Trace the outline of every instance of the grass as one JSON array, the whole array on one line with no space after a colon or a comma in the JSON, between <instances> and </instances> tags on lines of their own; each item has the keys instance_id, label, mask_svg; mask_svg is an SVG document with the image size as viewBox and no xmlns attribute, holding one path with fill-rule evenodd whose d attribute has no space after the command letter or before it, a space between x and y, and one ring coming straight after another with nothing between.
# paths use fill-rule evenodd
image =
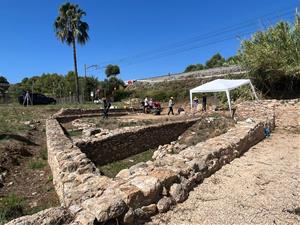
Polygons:
<instances>
[{"instance_id":1,"label":"grass","mask_svg":"<svg viewBox=\"0 0 300 225\"><path fill-rule=\"evenodd\" d=\"M30 160L28 164L29 168L35 170L44 168L46 166L46 162L44 160L40 159L32 159L34 160Z\"/></svg>"},{"instance_id":2,"label":"grass","mask_svg":"<svg viewBox=\"0 0 300 225\"><path fill-rule=\"evenodd\" d=\"M21 197L14 194L9 194L11 195L1 198L0 199L0 225L3 225L9 221L18 217L26 215L31 215L40 211L48 208L52 205L47 202L44 204L33 208L29 207L24 198Z\"/></svg>"},{"instance_id":3,"label":"grass","mask_svg":"<svg viewBox=\"0 0 300 225\"><path fill-rule=\"evenodd\" d=\"M96 109L100 107L95 104L68 104L46 105L37 105L33 106L25 107L16 103L12 103L10 104L0 104L0 134L11 134L22 133L27 131L31 129L31 127L23 123L26 121L39 120L42 122L51 115L55 113L62 108L69 108ZM1 136L1 139L5 139L5 136Z\"/></svg>"},{"instance_id":4,"label":"grass","mask_svg":"<svg viewBox=\"0 0 300 225\"><path fill-rule=\"evenodd\" d=\"M6 197L0 198L0 225L4 224L10 220L21 216L24 215L24 206L25 202L23 198L15 195L16 194L12 194Z\"/></svg>"},{"instance_id":5,"label":"grass","mask_svg":"<svg viewBox=\"0 0 300 225\"><path fill-rule=\"evenodd\" d=\"M69 137L74 137L83 135L82 134L82 130L68 130L67 132Z\"/></svg>"},{"instance_id":6,"label":"grass","mask_svg":"<svg viewBox=\"0 0 300 225\"><path fill-rule=\"evenodd\" d=\"M44 160L47 160L48 159L48 155L47 148L46 148L42 149L42 151L40 153L40 158Z\"/></svg>"},{"instance_id":7,"label":"grass","mask_svg":"<svg viewBox=\"0 0 300 225\"><path fill-rule=\"evenodd\" d=\"M130 167L140 162L145 162L151 160L154 152L154 149L151 149L144 152L134 155L122 160L116 161L112 163L101 166L98 167L98 168L104 175L112 178L116 176L122 169L125 169Z\"/></svg>"}]
</instances>

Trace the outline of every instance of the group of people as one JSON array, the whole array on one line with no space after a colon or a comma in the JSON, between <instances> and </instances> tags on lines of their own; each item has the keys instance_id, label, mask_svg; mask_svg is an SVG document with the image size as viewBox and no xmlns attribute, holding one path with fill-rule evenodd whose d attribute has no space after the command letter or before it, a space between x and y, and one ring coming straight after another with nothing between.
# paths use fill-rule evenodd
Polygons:
<instances>
[{"instance_id":1,"label":"group of people","mask_svg":"<svg viewBox=\"0 0 300 225\"><path fill-rule=\"evenodd\" d=\"M147 95L142 103L143 105L143 109L144 113L148 113L147 112L148 109L153 107L153 100L151 97L149 101Z\"/></svg>"},{"instance_id":2,"label":"group of people","mask_svg":"<svg viewBox=\"0 0 300 225\"><path fill-rule=\"evenodd\" d=\"M193 103L194 112L197 112L198 110L199 100L196 96L195 98L194 96ZM202 100L202 111L206 111L207 102L207 98L206 95L203 95Z\"/></svg>"}]
</instances>

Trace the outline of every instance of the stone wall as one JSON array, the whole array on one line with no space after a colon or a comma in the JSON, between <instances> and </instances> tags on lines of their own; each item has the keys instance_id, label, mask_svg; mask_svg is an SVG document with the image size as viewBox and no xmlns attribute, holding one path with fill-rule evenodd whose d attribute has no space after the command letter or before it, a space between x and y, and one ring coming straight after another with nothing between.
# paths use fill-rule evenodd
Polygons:
<instances>
[{"instance_id":1,"label":"stone wall","mask_svg":"<svg viewBox=\"0 0 300 225\"><path fill-rule=\"evenodd\" d=\"M100 106L99 109L82 109L78 108L72 109L65 109L63 108L53 115L52 118L56 119L61 123L66 123L79 118L85 117L89 117L102 116L103 112L103 109L100 109ZM110 109L109 112L109 116L120 116L127 115L131 113L143 112L143 109L132 109L128 108L126 109Z\"/></svg>"},{"instance_id":2,"label":"stone wall","mask_svg":"<svg viewBox=\"0 0 300 225\"><path fill-rule=\"evenodd\" d=\"M269 104L246 103L242 106L245 113L238 115L247 119L238 123L226 133L190 147L176 149L176 151L165 151L165 147L160 147L154 155L154 160L135 165L128 169L123 170L113 179L101 176L95 166L77 146L73 145L72 141L66 137L58 121L54 119L49 119L46 124L47 128L47 140L49 161L53 174L54 184L62 205L66 207L68 211L72 213L72 221L65 221L61 223L74 225L99 224L110 221L116 224L137 224L155 213L167 211L171 205L184 201L188 196L190 190L224 165L230 162L235 158L240 156L252 146L264 138L263 129L267 126L273 129L275 124L273 105ZM52 224L47 221L54 221L57 216L42 213L24 217L11 221L8 225L19 224L34 225L38 221L42 224ZM66 211L58 209L58 214ZM37 220L39 218L44 218L43 221ZM49 219L42 216L48 215ZM170 147L175 148L175 145Z\"/></svg>"},{"instance_id":3,"label":"stone wall","mask_svg":"<svg viewBox=\"0 0 300 225\"><path fill-rule=\"evenodd\" d=\"M245 70L238 66L230 66L226 67L221 67L208 69L183 73L179 73L167 75L151 77L150 78L140 79L136 81L139 82L159 82L175 80L181 80L189 78L199 78L212 77L216 77L225 76L231 74L242 74L246 72Z\"/></svg>"},{"instance_id":4,"label":"stone wall","mask_svg":"<svg viewBox=\"0 0 300 225\"><path fill-rule=\"evenodd\" d=\"M160 145L167 144L173 141L177 140L178 136L184 132L188 128L194 124L198 119L194 119L194 120L166 123L165 124L153 125L136 129L132 129L106 138L101 138L95 139L88 141L81 141L76 143L77 147L79 147L83 153L85 153L89 159L90 159L98 165L102 165L126 158L132 155L134 155L150 149L156 148Z\"/></svg>"}]
</instances>

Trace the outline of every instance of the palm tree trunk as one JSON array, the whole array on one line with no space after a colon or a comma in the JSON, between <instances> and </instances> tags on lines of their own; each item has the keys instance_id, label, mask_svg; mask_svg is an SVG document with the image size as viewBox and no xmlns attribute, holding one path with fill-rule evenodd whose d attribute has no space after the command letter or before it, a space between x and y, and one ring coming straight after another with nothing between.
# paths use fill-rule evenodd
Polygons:
<instances>
[{"instance_id":1,"label":"palm tree trunk","mask_svg":"<svg viewBox=\"0 0 300 225\"><path fill-rule=\"evenodd\" d=\"M72 43L73 47L73 50L74 64L75 79L76 93L76 100L79 104L80 103L79 94L79 85L78 76L77 65L76 50L76 46L75 41L74 39Z\"/></svg>"}]
</instances>

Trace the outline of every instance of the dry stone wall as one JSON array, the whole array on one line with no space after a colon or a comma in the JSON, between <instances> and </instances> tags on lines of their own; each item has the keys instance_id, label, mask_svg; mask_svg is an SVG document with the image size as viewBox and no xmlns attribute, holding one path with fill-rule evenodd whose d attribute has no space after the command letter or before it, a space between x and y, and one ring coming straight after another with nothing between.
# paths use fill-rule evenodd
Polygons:
<instances>
[{"instance_id":1,"label":"dry stone wall","mask_svg":"<svg viewBox=\"0 0 300 225\"><path fill-rule=\"evenodd\" d=\"M124 131L109 137L93 139L89 141L80 141L75 144L81 149L81 151L84 153L94 162L98 165L103 165L114 161L123 159L132 155L137 154L150 149L156 148L160 145L169 143L176 140L180 134L182 134L186 129L194 124L198 119L193 120L167 123L158 125L153 125L145 127L130 129L130 131Z\"/></svg>"},{"instance_id":2,"label":"dry stone wall","mask_svg":"<svg viewBox=\"0 0 300 225\"><path fill-rule=\"evenodd\" d=\"M100 109L100 106L99 109L79 109L81 108L73 109L65 109L63 108L53 115L52 118L57 119L60 123L64 123L69 122L75 119L85 117L90 117L101 116L103 113L103 109ZM120 116L129 114L134 112L135 113L144 111L142 109L138 109L128 108L126 109L110 109L109 111L109 115L112 116Z\"/></svg>"},{"instance_id":3,"label":"dry stone wall","mask_svg":"<svg viewBox=\"0 0 300 225\"><path fill-rule=\"evenodd\" d=\"M57 120L51 118L47 122L47 140L49 161L53 174L54 184L61 202L64 208L58 209L57 214L64 213L70 215L71 220L64 220L61 224L83 225L90 224L100 224L105 221L117 224L136 224L148 218L158 212L165 212L173 205L186 199L190 190L225 164L240 156L252 146L264 138L263 130L267 126L272 130L275 125L275 120L272 102L265 102L264 104L246 103L242 106L245 113L238 115L248 119L237 123L235 127L231 129L226 133L193 146L184 148L177 147L176 151L164 151L169 148L160 147L153 160L135 165L128 169L123 170L113 179L101 176L95 166L78 147L73 144L71 140L67 138ZM11 221L8 225L19 224L33 225L38 223L50 225L57 217L43 211L38 214L24 217Z\"/></svg>"}]
</instances>

